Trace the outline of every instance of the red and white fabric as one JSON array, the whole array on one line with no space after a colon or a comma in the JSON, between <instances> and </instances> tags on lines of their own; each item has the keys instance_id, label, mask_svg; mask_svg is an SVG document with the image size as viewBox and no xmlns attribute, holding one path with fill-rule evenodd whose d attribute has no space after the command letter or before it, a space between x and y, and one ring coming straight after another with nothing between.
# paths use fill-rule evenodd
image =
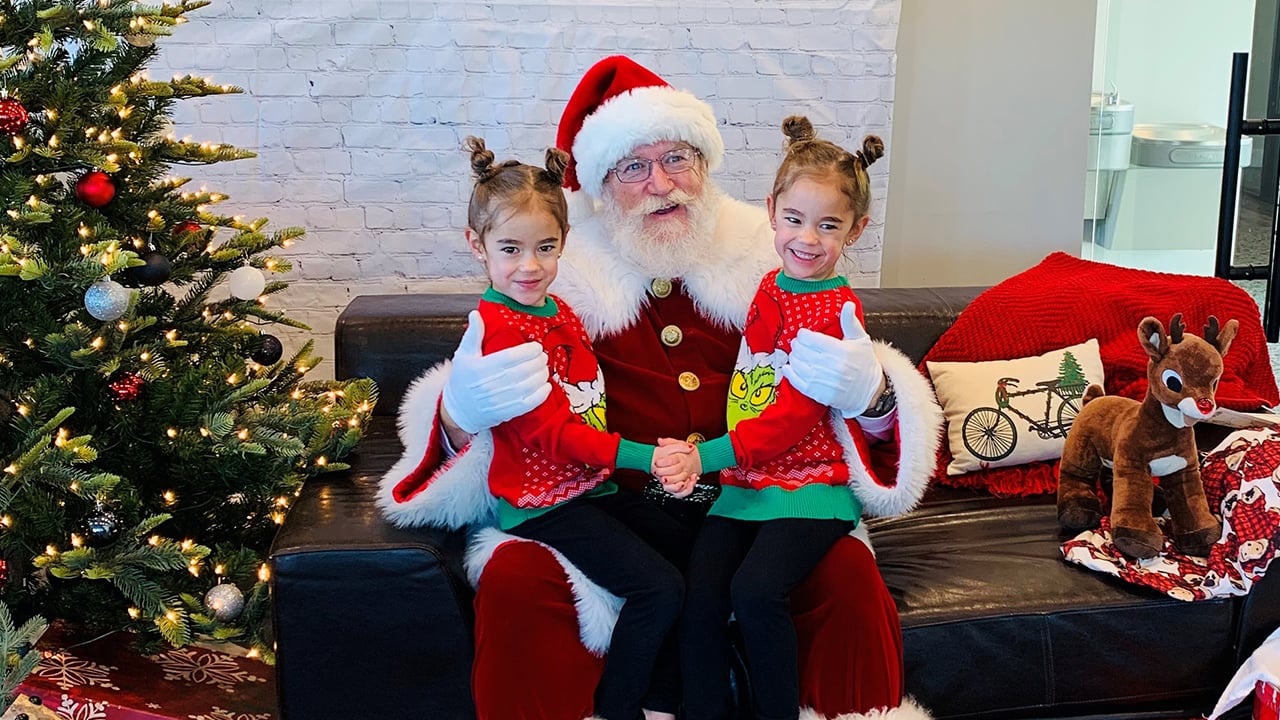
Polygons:
<instances>
[{"instance_id":1,"label":"red and white fabric","mask_svg":"<svg viewBox=\"0 0 1280 720\"><path fill-rule=\"evenodd\" d=\"M1108 517L1098 530L1084 532L1062 545L1063 556L1067 561L1153 589L1180 600L1196 600L1245 595L1265 573L1280 550L1280 481L1276 475L1280 462L1280 431L1273 429L1238 430L1205 456L1201 464L1202 480L1211 511L1223 521L1222 535L1205 558L1181 555L1172 544L1166 519L1156 519L1165 534L1163 550L1153 558L1135 561L1125 557L1114 546Z\"/></svg>"}]
</instances>

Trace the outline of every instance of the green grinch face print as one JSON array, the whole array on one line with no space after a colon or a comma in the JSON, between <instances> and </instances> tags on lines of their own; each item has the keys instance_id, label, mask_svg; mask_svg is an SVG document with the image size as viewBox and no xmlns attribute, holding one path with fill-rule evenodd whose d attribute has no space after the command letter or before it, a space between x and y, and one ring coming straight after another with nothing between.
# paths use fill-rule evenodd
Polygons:
<instances>
[{"instance_id":1,"label":"green grinch face print","mask_svg":"<svg viewBox=\"0 0 1280 720\"><path fill-rule=\"evenodd\" d=\"M745 372L739 368L734 371L730 383L727 413L728 429L733 429L743 420L759 416L764 409L775 400L775 372L773 367L766 365L759 365Z\"/></svg>"}]
</instances>

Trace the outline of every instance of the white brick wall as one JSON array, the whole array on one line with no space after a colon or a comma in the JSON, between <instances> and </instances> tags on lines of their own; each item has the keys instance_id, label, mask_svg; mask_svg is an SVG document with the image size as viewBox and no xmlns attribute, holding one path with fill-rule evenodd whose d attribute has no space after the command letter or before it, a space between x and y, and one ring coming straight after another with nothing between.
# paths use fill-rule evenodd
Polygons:
<instances>
[{"instance_id":1,"label":"white brick wall","mask_svg":"<svg viewBox=\"0 0 1280 720\"><path fill-rule=\"evenodd\" d=\"M269 227L303 226L308 234L289 250L291 287L272 302L313 327L311 333L279 331L289 350L313 336L320 354L331 357L333 320L350 299L359 294L478 290L483 279L462 243L470 181L462 140L471 133L483 137L498 156L536 162L554 141L558 116L581 74L603 55L626 53L672 83L709 101L720 120L728 155L717 179L731 195L762 203L778 161L783 116L807 113L822 136L855 148L864 133L881 134L892 153L891 123L900 0L646 0L435 2L422 0L216 0L160 42L161 52L149 69L152 78L190 72L245 88L245 94L184 101L174 108L176 135L232 144L259 153L255 159L180 170L230 197L219 211L272 219ZM878 285L888 162L873 165L872 225L854 251L851 276L859 286ZM332 376L328 360L316 374Z\"/></svg>"}]
</instances>

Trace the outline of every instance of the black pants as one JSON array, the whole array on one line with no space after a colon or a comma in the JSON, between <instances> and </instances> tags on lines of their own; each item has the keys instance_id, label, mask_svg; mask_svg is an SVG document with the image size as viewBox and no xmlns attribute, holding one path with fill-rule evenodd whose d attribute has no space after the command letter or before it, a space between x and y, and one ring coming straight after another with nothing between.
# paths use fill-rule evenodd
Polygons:
<instances>
[{"instance_id":1,"label":"black pants","mask_svg":"<svg viewBox=\"0 0 1280 720\"><path fill-rule=\"evenodd\" d=\"M789 592L805 579L833 544L855 526L855 522L838 520L787 519L753 522L711 516L706 519L694 544L689 564L685 606L678 630L686 720L717 720L730 717L732 702L729 680L731 651L728 621L732 611L741 631L753 692L757 720L796 719L799 708L797 641L790 610Z\"/></svg>"},{"instance_id":2,"label":"black pants","mask_svg":"<svg viewBox=\"0 0 1280 720\"><path fill-rule=\"evenodd\" d=\"M558 551L593 581L625 601L619 613L601 678L595 692L595 713L607 720L637 720L642 717L642 704L656 710L674 710L678 665L674 652L674 627L683 602L684 584L680 570L655 549L655 544L679 556L678 542L687 547L687 531L659 509L626 491L615 494L572 501L512 528L509 533L544 543ZM655 701L670 708L656 707L648 700L664 695L669 697ZM659 663L660 650L673 655ZM652 546L644 536L653 536Z\"/></svg>"}]
</instances>

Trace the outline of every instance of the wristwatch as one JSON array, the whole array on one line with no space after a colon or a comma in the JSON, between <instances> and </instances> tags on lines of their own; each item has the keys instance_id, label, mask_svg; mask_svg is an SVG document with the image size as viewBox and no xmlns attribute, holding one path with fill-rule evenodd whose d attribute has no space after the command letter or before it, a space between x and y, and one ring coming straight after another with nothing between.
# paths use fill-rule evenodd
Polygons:
<instances>
[{"instance_id":1,"label":"wristwatch","mask_svg":"<svg viewBox=\"0 0 1280 720\"><path fill-rule=\"evenodd\" d=\"M891 379L885 374L885 385L884 389L873 404L861 415L864 417L873 418L882 416L893 410L896 406L896 393Z\"/></svg>"}]
</instances>

